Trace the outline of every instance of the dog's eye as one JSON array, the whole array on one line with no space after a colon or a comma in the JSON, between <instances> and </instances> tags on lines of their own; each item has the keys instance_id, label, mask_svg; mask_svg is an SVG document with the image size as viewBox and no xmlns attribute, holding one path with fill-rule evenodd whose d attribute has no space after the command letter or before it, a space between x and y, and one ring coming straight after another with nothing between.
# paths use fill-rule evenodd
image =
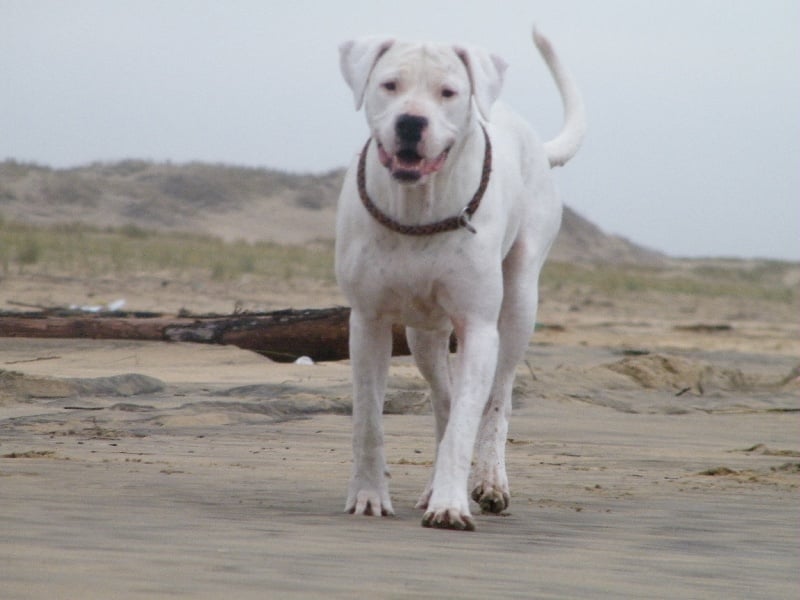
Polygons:
<instances>
[{"instance_id":1,"label":"dog's eye","mask_svg":"<svg viewBox=\"0 0 800 600\"><path fill-rule=\"evenodd\" d=\"M454 90L450 88L446 87L441 89L441 96L444 98L448 99L453 97L457 94L455 90Z\"/></svg>"},{"instance_id":2,"label":"dog's eye","mask_svg":"<svg viewBox=\"0 0 800 600\"><path fill-rule=\"evenodd\" d=\"M381 84L383 89L390 92L393 92L397 90L397 83L394 81L387 81Z\"/></svg>"}]
</instances>

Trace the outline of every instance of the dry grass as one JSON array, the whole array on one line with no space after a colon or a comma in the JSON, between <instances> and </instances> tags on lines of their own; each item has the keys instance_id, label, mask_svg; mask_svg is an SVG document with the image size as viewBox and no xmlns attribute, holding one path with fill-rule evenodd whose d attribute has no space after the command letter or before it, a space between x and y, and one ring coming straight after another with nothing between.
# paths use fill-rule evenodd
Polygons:
<instances>
[{"instance_id":1,"label":"dry grass","mask_svg":"<svg viewBox=\"0 0 800 600\"><path fill-rule=\"evenodd\" d=\"M797 264L778 261L696 260L672 260L665 266L595 265L548 262L542 274L542 286L546 289L557 289L566 285L573 286L577 285L606 296L616 296L649 292L707 297L734 297L747 299L771 301L788 304L798 302L798 288L792 281L800 269Z\"/></svg>"},{"instance_id":2,"label":"dry grass","mask_svg":"<svg viewBox=\"0 0 800 600\"><path fill-rule=\"evenodd\" d=\"M333 249L330 243L301 246L288 246L271 243L225 242L212 236L174 233L155 233L133 226L114 229L102 229L78 224L43 227L22 224L0 219L0 268L3 274L71 274L83 277L121 276L150 273L209 278L215 281L233 281L245 275L271 280L310 279L333 283ZM732 297L771 301L785 304L798 302L798 289L795 281L799 265L776 261L684 261L657 267L621 265L596 265L549 262L543 271L542 284L545 290L558 290L566 286L577 287L606 296L636 295L645 291L706 297Z\"/></svg>"},{"instance_id":3,"label":"dry grass","mask_svg":"<svg viewBox=\"0 0 800 600\"><path fill-rule=\"evenodd\" d=\"M175 233L157 233L130 226L117 229L100 229L77 224L39 227L0 220L0 267L4 274L34 273L51 275L68 273L84 277L120 276L150 272L181 276L190 274L219 281L233 280L247 274L270 279L290 280L294 278L306 278L333 282L333 253L331 244L318 244L311 246L286 246L269 243L226 242L210 236Z\"/></svg>"}]
</instances>

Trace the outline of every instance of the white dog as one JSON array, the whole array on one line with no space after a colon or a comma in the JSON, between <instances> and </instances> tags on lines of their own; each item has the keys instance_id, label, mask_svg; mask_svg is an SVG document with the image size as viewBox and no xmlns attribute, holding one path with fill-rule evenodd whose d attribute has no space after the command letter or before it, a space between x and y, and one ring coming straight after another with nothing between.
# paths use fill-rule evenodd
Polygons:
<instances>
[{"instance_id":1,"label":"white dog","mask_svg":"<svg viewBox=\"0 0 800 600\"><path fill-rule=\"evenodd\" d=\"M555 139L543 145L527 124L511 110L497 102L506 66L503 60L482 50L465 46L407 42L375 36L347 42L340 46L341 71L353 92L357 111L363 104L371 136L347 174L339 200L336 251L336 277L352 308L350 320L350 355L353 367L353 467L345 510L360 515L390 515L394 513L389 494L383 440L382 413L394 322L406 325L408 342L419 369L429 383L436 426L437 451L432 476L416 507L425 509L423 526L473 530L468 491L472 459L472 497L484 512L501 513L510 503L504 456L514 374L533 334L538 298L538 275L560 226L561 208L550 167L564 164L577 152L585 130L585 115L578 90L545 38L534 31L534 40L556 81L565 109L565 126ZM454 330L459 347L451 365L448 342Z\"/></svg>"}]
</instances>

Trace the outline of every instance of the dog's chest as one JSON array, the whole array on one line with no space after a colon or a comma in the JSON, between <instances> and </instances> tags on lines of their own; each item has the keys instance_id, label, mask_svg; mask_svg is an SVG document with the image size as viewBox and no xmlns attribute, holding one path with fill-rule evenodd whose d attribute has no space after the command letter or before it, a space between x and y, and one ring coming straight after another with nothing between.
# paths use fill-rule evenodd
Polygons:
<instances>
[{"instance_id":1,"label":"dog's chest","mask_svg":"<svg viewBox=\"0 0 800 600\"><path fill-rule=\"evenodd\" d=\"M357 291L359 302L369 306L374 312L391 317L396 321L411 326L427 328L438 326L449 318L447 309L454 284L464 270L463 257L456 249L446 244L434 243L427 247L390 248L374 246L360 254L359 264L350 272L352 278L350 282Z\"/></svg>"}]
</instances>

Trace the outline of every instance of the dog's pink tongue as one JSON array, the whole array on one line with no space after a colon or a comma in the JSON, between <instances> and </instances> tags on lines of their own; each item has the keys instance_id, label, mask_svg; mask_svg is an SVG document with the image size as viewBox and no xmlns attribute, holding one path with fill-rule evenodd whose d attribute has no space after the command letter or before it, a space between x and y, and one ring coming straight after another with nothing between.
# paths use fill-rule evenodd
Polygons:
<instances>
[{"instance_id":1,"label":"dog's pink tongue","mask_svg":"<svg viewBox=\"0 0 800 600\"><path fill-rule=\"evenodd\" d=\"M447 157L447 150L432 160L422 160L421 171L424 176L425 175L433 173L441 169Z\"/></svg>"},{"instance_id":2,"label":"dog's pink tongue","mask_svg":"<svg viewBox=\"0 0 800 600\"><path fill-rule=\"evenodd\" d=\"M396 155L393 158L393 166L397 168L407 169L411 170L416 169L423 165L426 161L422 158L412 159L407 159Z\"/></svg>"}]
</instances>

